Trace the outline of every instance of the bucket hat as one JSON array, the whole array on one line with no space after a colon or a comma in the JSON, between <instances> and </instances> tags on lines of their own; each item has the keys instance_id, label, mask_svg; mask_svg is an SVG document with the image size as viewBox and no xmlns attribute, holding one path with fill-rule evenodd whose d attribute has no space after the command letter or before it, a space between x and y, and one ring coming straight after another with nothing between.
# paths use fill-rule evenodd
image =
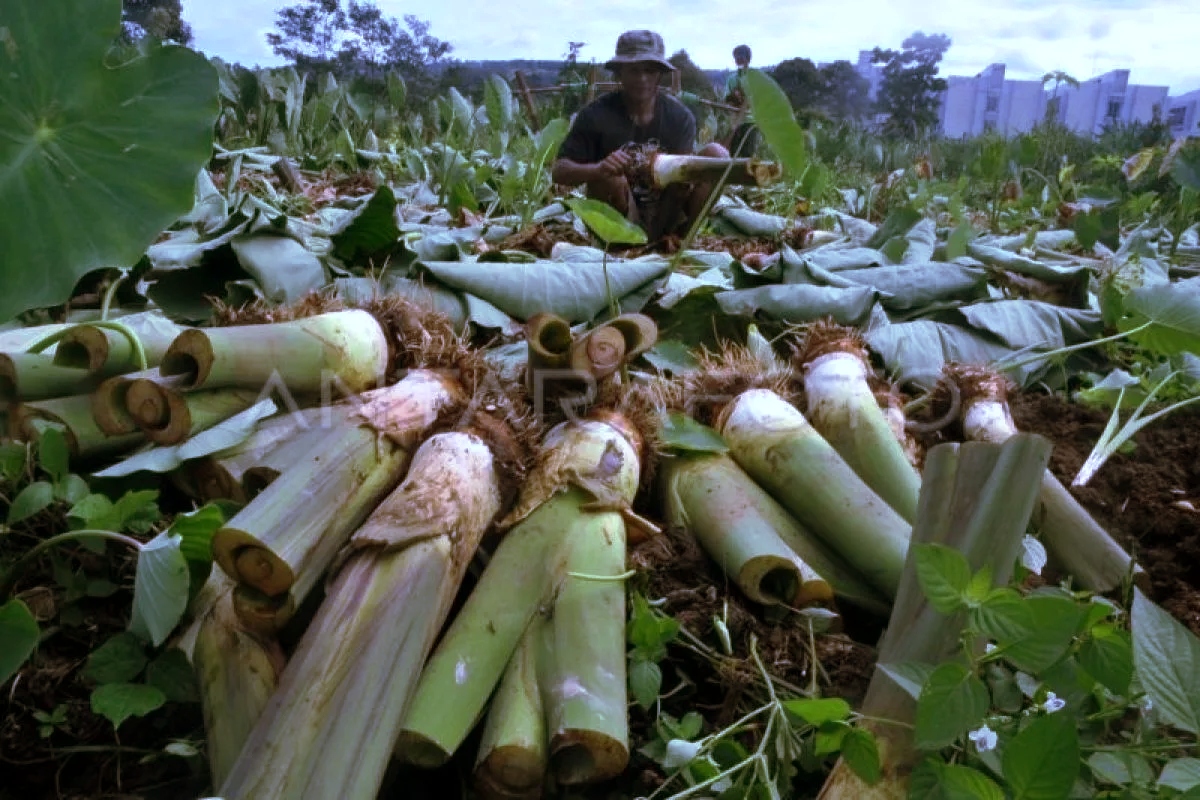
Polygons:
<instances>
[{"instance_id":1,"label":"bucket hat","mask_svg":"<svg viewBox=\"0 0 1200 800\"><path fill-rule=\"evenodd\" d=\"M651 62L668 71L674 71L675 67L665 58L665 50L662 37L653 31L645 30L626 31L618 38L615 56L606 63L605 67L611 70L617 65L630 63Z\"/></svg>"}]
</instances>

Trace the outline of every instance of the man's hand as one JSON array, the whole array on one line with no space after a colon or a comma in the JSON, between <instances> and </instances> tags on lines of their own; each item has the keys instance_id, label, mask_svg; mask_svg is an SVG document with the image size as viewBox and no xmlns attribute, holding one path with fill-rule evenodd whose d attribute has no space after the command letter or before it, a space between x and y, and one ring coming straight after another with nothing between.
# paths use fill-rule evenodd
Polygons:
<instances>
[{"instance_id":1,"label":"man's hand","mask_svg":"<svg viewBox=\"0 0 1200 800\"><path fill-rule=\"evenodd\" d=\"M631 154L622 150L616 150L610 154L604 159L596 164L597 173L601 176L606 177L615 177L624 175L631 163L632 158Z\"/></svg>"}]
</instances>

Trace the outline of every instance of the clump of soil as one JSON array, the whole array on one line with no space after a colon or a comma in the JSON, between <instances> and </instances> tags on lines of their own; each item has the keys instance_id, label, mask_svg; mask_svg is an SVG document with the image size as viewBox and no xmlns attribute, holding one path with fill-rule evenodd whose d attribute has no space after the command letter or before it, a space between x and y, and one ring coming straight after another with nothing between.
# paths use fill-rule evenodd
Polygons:
<instances>
[{"instance_id":1,"label":"clump of soil","mask_svg":"<svg viewBox=\"0 0 1200 800\"><path fill-rule=\"evenodd\" d=\"M1070 403L1057 396L1026 394L1009 399L1012 413L1019 430L1042 434L1055 443L1050 468L1090 512L1149 572L1154 600L1200 636L1200 435L1200 412L1187 407L1156 421L1136 435L1134 452L1113 455L1084 488L1069 488L1071 482L1104 429L1109 412Z\"/></svg>"}]
</instances>

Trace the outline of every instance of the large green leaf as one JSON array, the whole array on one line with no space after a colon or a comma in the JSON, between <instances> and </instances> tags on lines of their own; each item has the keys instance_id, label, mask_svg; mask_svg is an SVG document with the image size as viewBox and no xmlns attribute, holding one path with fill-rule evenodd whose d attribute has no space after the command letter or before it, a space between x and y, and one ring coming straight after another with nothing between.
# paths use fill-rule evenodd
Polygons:
<instances>
[{"instance_id":1,"label":"large green leaf","mask_svg":"<svg viewBox=\"0 0 1200 800\"><path fill-rule=\"evenodd\" d=\"M881 293L880 303L889 309L897 311L919 309L943 301L968 300L986 296L986 275L982 269L953 263L928 262L921 264L893 265L829 273L823 276L832 285L846 287L856 285L870 287Z\"/></svg>"},{"instance_id":2,"label":"large green leaf","mask_svg":"<svg viewBox=\"0 0 1200 800\"><path fill-rule=\"evenodd\" d=\"M732 205L720 206L713 213L713 221L727 232L756 237L776 237L789 227L789 221L784 217L762 213L748 208Z\"/></svg>"},{"instance_id":3,"label":"large green leaf","mask_svg":"<svg viewBox=\"0 0 1200 800\"><path fill-rule=\"evenodd\" d=\"M127 719L132 716L143 716L161 707L167 700L166 695L158 688L143 684L121 683L104 684L93 691L91 699L91 711L108 719L116 729Z\"/></svg>"},{"instance_id":4,"label":"large green leaf","mask_svg":"<svg viewBox=\"0 0 1200 800\"><path fill-rule=\"evenodd\" d=\"M1124 300L1124 309L1128 315L1118 326L1123 330L1130 330L1149 322L1152 326L1132 336L1141 345L1162 354L1189 352L1200 354L1200 277L1186 280L1143 287L1132 291Z\"/></svg>"},{"instance_id":5,"label":"large green leaf","mask_svg":"<svg viewBox=\"0 0 1200 800\"><path fill-rule=\"evenodd\" d=\"M796 121L790 101L779 85L769 76L757 69L749 69L744 76L745 89L757 125L771 150L778 158L786 174L793 179L800 179L808 166L804 132Z\"/></svg>"},{"instance_id":6,"label":"large green leaf","mask_svg":"<svg viewBox=\"0 0 1200 800\"><path fill-rule=\"evenodd\" d=\"M401 233L396 221L395 214L397 203L394 193L387 185L383 185L351 216L344 221L343 227L332 235L335 256L345 261L358 261L389 250L395 245Z\"/></svg>"},{"instance_id":7,"label":"large green leaf","mask_svg":"<svg viewBox=\"0 0 1200 800\"><path fill-rule=\"evenodd\" d=\"M0 685L4 684L20 667L33 652L39 640L40 632L36 620L28 608L21 600L15 598L0 606Z\"/></svg>"},{"instance_id":8,"label":"large green leaf","mask_svg":"<svg viewBox=\"0 0 1200 800\"><path fill-rule=\"evenodd\" d=\"M241 265L258 283L267 299L277 303L293 303L311 291L319 288L326 283L325 269L320 260L301 243L289 237L264 234L235 237L230 243Z\"/></svg>"},{"instance_id":9,"label":"large green leaf","mask_svg":"<svg viewBox=\"0 0 1200 800\"><path fill-rule=\"evenodd\" d=\"M838 287L793 284L761 286L757 288L722 292L715 295L717 302L725 314L750 316L760 313L770 318L793 323L810 322L831 315L838 324L851 325L862 323L868 318L878 295L874 290L866 286Z\"/></svg>"},{"instance_id":10,"label":"large green leaf","mask_svg":"<svg viewBox=\"0 0 1200 800\"><path fill-rule=\"evenodd\" d=\"M928 320L918 320L912 322L884 325L868 331L866 337L869 344L883 359L887 372L903 384L910 382L931 387L937 380L945 363L952 361L967 364L987 364L1011 354L1011 350L964 328Z\"/></svg>"},{"instance_id":11,"label":"large green leaf","mask_svg":"<svg viewBox=\"0 0 1200 800\"><path fill-rule=\"evenodd\" d=\"M195 176L211 154L213 124L218 112L216 71L201 55L180 46L150 47L138 55L112 56L109 48L121 29L121 0L95 0L66 7L32 0L5 0L3 23L6 35L0 51L0 240L6 248L0 270L0 321L27 309L67 301L79 278L94 269L133 265L161 231L192 207Z\"/></svg>"},{"instance_id":12,"label":"large green leaf","mask_svg":"<svg viewBox=\"0 0 1200 800\"><path fill-rule=\"evenodd\" d=\"M1134 664L1137 676L1161 719L1193 734L1200 733L1200 640L1179 622L1144 596L1140 590L1136 589L1131 614Z\"/></svg>"},{"instance_id":13,"label":"large green leaf","mask_svg":"<svg viewBox=\"0 0 1200 800\"><path fill-rule=\"evenodd\" d=\"M910 796L923 798L925 800L1003 800L1004 794L1000 787L985 774L970 767L954 764L945 764L933 757L924 761L913 771L910 788Z\"/></svg>"},{"instance_id":14,"label":"large green leaf","mask_svg":"<svg viewBox=\"0 0 1200 800\"><path fill-rule=\"evenodd\" d=\"M1081 274L1087 270L1087 265L1067 262L1053 264L1035 260L1001 248L974 242L967 244L967 254L988 265L1051 283L1068 283L1078 280Z\"/></svg>"},{"instance_id":15,"label":"large green leaf","mask_svg":"<svg viewBox=\"0 0 1200 800\"><path fill-rule=\"evenodd\" d=\"M1014 299L965 306L957 309L971 326L991 334L1011 348L1056 349L1097 338L1102 334L1103 325L1099 314L1089 310L1066 308L1034 300Z\"/></svg>"},{"instance_id":16,"label":"large green leaf","mask_svg":"<svg viewBox=\"0 0 1200 800\"><path fill-rule=\"evenodd\" d=\"M606 285L604 264L596 262L567 263L540 259L532 263L508 264L470 262L418 262L442 283L482 298L518 320L525 320L541 311L555 313L573 324L591 320L608 307L608 289ZM620 300L662 277L668 272L669 262L657 256L624 261L609 259L607 266L608 282L614 297Z\"/></svg>"},{"instance_id":17,"label":"large green leaf","mask_svg":"<svg viewBox=\"0 0 1200 800\"><path fill-rule=\"evenodd\" d=\"M494 133L506 132L512 124L514 113L514 105L512 92L506 81L498 75L492 74L486 80L484 86L484 97L489 125Z\"/></svg>"},{"instance_id":18,"label":"large green leaf","mask_svg":"<svg viewBox=\"0 0 1200 800\"><path fill-rule=\"evenodd\" d=\"M800 283L809 281L788 277L792 270L806 266L832 272L882 266L886 263L881 253L873 248L832 246L824 246L799 254L786 246L781 252L784 283Z\"/></svg>"}]
</instances>

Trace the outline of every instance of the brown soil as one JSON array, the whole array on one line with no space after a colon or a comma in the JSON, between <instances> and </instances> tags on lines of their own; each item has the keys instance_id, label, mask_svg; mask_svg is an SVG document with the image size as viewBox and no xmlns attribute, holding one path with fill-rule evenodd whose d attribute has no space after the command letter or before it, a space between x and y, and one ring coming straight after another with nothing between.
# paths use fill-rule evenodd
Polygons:
<instances>
[{"instance_id":1,"label":"brown soil","mask_svg":"<svg viewBox=\"0 0 1200 800\"><path fill-rule=\"evenodd\" d=\"M1136 447L1131 453L1113 455L1085 487L1070 490L1088 510L1149 571L1154 599L1200 636L1200 412L1186 407L1151 424L1135 437ZM1109 413L1068 402L1059 397L1025 394L1009 401L1017 428L1047 436L1055 444L1050 467L1068 488L1105 426Z\"/></svg>"}]
</instances>

